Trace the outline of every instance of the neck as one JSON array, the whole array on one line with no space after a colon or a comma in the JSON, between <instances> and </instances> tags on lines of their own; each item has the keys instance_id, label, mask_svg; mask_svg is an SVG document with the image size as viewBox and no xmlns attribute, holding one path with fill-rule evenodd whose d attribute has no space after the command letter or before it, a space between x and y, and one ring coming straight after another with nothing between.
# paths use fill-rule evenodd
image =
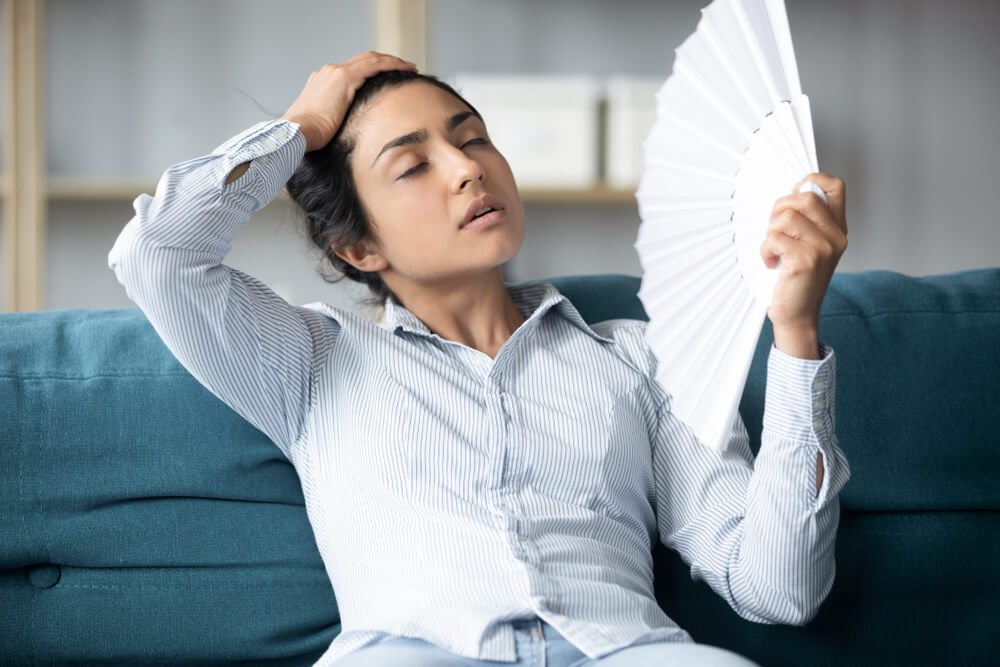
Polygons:
<instances>
[{"instance_id":1,"label":"neck","mask_svg":"<svg viewBox=\"0 0 1000 667\"><path fill-rule=\"evenodd\" d=\"M525 320L511 300L504 287L500 267L475 277L430 285L413 283L408 281L387 281L398 301L423 322L430 331L445 339L458 342L494 358L501 347Z\"/></svg>"}]
</instances>

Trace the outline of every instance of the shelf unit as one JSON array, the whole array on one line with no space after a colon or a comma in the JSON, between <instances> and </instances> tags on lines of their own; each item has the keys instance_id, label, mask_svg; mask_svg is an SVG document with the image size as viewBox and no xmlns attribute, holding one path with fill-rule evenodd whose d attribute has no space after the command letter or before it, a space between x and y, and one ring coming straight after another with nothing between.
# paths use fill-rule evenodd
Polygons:
<instances>
[{"instance_id":1,"label":"shelf unit","mask_svg":"<svg viewBox=\"0 0 1000 667\"><path fill-rule=\"evenodd\" d=\"M2 201L3 275L3 304L5 310L36 310L41 306L43 259L45 255L45 228L46 212L43 122L41 112L42 69L41 60L44 13L43 0L5 0L2 8L3 26L2 40L6 79L5 102L3 171L0 175L0 197Z\"/></svg>"},{"instance_id":2,"label":"shelf unit","mask_svg":"<svg viewBox=\"0 0 1000 667\"><path fill-rule=\"evenodd\" d=\"M6 64L4 97L7 103L3 129L4 143L3 169L0 173L0 200L3 246L3 280L2 311L36 310L43 307L47 208L48 202L71 202L130 201L140 194L154 192L155 184L151 181L54 177L45 174L44 106L41 95L44 85L44 46L45 0L1 0L4 20L2 39ZM428 0L370 0L374 27L373 46L375 50L393 53L417 63L421 69L426 69L427 47ZM617 188L602 185L584 189L526 188L521 190L522 200L529 204L585 205L627 205L635 203L635 188ZM276 202L288 202L283 190Z\"/></svg>"},{"instance_id":3,"label":"shelf unit","mask_svg":"<svg viewBox=\"0 0 1000 667\"><path fill-rule=\"evenodd\" d=\"M47 182L45 192L47 199L62 201L130 201L141 193L154 193L156 183L142 181L88 180L52 178ZM635 188L616 188L601 185L583 189L563 188L520 188L522 201L529 204L600 204L615 205L635 203ZM278 199L287 199L287 193L283 190L279 192ZM0 193L5 184L0 181Z\"/></svg>"}]
</instances>

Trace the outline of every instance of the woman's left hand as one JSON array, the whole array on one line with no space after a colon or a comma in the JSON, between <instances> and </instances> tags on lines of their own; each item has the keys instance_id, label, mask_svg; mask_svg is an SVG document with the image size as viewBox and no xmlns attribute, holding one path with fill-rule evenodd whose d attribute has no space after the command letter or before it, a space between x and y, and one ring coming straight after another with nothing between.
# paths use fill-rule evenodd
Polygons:
<instances>
[{"instance_id":1,"label":"woman's left hand","mask_svg":"<svg viewBox=\"0 0 1000 667\"><path fill-rule=\"evenodd\" d=\"M818 323L820 306L836 266L847 245L847 227L845 213L845 185L842 180L823 173L811 173L792 189L807 180L812 181L825 192L829 205L812 192L790 194L777 200L772 213L769 229L760 251L766 266L773 268L781 263L779 276L767 314L773 324L775 346L784 353L803 358L818 359Z\"/></svg>"}]
</instances>

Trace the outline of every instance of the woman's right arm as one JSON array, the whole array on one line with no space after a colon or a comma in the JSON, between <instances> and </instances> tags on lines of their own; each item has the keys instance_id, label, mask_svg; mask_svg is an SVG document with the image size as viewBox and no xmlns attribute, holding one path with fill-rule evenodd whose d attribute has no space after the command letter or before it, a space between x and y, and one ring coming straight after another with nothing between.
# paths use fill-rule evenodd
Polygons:
<instances>
[{"instance_id":1,"label":"woman's right arm","mask_svg":"<svg viewBox=\"0 0 1000 667\"><path fill-rule=\"evenodd\" d=\"M291 306L253 277L221 264L239 227L273 198L300 162L306 142L294 123L280 119L259 124L218 147L212 154L177 164L164 172L153 197L143 194L134 201L135 215L123 230L109 253L109 264L131 299L141 308L167 347L196 379L272 439L287 455L298 435L308 406L314 339L335 336L336 322L322 323L316 314ZM248 172L232 184L223 183L233 166L249 160Z\"/></svg>"},{"instance_id":2,"label":"woman's right arm","mask_svg":"<svg viewBox=\"0 0 1000 667\"><path fill-rule=\"evenodd\" d=\"M123 230L109 254L109 264L131 298L141 308L169 349L197 380L272 439L289 458L308 412L314 359L335 340L340 325L310 310L291 306L254 277L221 264L238 229L257 211L269 203L296 169L306 151L325 146L335 134L358 87L374 72L412 68L394 57L367 53L340 65L327 65L311 75L302 93L281 119L262 122L228 141L208 155L172 166L161 178L154 197L143 194L134 201L135 215Z\"/></svg>"}]
</instances>

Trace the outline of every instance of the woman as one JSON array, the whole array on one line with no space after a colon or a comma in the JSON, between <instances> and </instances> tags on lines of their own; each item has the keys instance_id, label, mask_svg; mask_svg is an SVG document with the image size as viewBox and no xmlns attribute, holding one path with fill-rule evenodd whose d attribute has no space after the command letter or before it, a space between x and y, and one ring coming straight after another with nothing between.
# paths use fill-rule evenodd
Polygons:
<instances>
[{"instance_id":1,"label":"woman","mask_svg":"<svg viewBox=\"0 0 1000 667\"><path fill-rule=\"evenodd\" d=\"M341 610L343 630L317 664L483 665L501 663L571 665L750 664L728 651L698 644L663 613L654 599L651 549L655 538L677 551L743 618L766 623L805 623L833 585L833 546L839 514L837 493L850 474L833 433L833 355L817 338L819 305L846 241L843 182L821 173L809 176L826 191L830 206L809 193L779 199L761 261L783 267L769 314L775 327L761 449L754 460L743 423L737 420L725 455L709 450L672 414L638 321L616 320L588 326L555 287L542 283L505 288L499 266L516 254L524 235L524 212L510 168L489 139L482 117L458 93L395 57L370 52L315 72L282 118L258 124L205 156L169 168L152 198L144 194L109 256L110 266L174 354L198 380L270 437L295 466L303 485L308 514ZM292 307L258 281L221 263L239 226L272 199L286 182L317 243L347 276L366 283L386 308L379 323L324 305Z\"/></svg>"}]
</instances>

